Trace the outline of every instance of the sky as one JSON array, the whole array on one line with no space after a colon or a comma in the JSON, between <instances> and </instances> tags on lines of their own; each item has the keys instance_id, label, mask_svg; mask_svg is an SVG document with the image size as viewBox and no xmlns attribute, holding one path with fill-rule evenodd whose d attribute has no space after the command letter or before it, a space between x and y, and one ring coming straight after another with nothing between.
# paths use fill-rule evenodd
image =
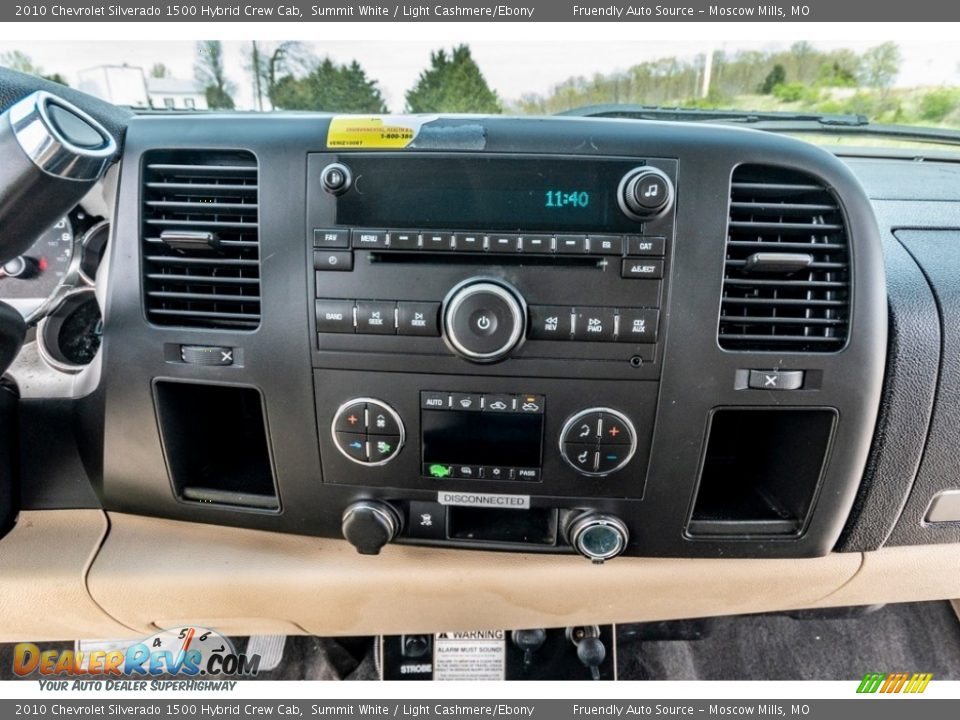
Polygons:
<instances>
[{"instance_id":1,"label":"sky","mask_svg":"<svg viewBox=\"0 0 960 720\"><path fill-rule=\"evenodd\" d=\"M572 76L619 71L643 61L672 56L690 58L713 49L731 52L738 50L770 50L788 47L788 42L730 42L711 45L702 41L637 41L526 41L521 43L483 40L470 42L472 52L491 87L507 102L519 99L526 92L546 93L555 85ZM86 68L106 64L128 64L149 69L155 62L164 62L177 78L192 79L195 50L194 41L16 41L0 40L0 53L12 50L24 51L47 73L60 72L72 86L78 85L77 72ZM405 92L416 82L418 75L429 63L430 52L444 46L444 41L405 40L306 43L318 57L328 55L339 64L357 59L371 77L377 80L390 111L402 112ZM960 85L960 42L899 42L904 61L897 85L905 87L949 84ZM228 75L238 88L234 97L240 109L253 107L253 93L249 74L245 69L249 42L223 41ZM874 36L870 42L813 42L815 46L824 50L845 47L860 52L884 40Z\"/></svg>"}]
</instances>

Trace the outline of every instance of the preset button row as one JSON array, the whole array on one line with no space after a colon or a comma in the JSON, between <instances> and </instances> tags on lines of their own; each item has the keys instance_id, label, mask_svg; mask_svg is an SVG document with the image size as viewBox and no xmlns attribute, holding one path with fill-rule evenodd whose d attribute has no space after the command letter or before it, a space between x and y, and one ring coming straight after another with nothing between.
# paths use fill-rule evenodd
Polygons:
<instances>
[{"instance_id":1,"label":"preset button row","mask_svg":"<svg viewBox=\"0 0 960 720\"><path fill-rule=\"evenodd\" d=\"M602 233L556 233L547 231L540 233L518 233L487 231L459 231L384 229L317 228L313 230L313 246L326 250L345 250L350 249L453 252L484 252L507 253L616 255L661 257L665 255L666 238Z\"/></svg>"}]
</instances>

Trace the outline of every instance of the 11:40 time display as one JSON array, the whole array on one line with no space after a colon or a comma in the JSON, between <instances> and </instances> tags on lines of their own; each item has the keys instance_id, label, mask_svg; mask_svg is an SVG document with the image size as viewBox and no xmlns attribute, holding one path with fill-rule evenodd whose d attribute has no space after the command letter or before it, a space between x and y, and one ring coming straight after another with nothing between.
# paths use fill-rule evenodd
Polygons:
<instances>
[{"instance_id":1,"label":"11:40 time display","mask_svg":"<svg viewBox=\"0 0 960 720\"><path fill-rule=\"evenodd\" d=\"M590 197L589 192L581 190L564 191L552 189L545 191L545 208L585 208L589 205Z\"/></svg>"}]
</instances>

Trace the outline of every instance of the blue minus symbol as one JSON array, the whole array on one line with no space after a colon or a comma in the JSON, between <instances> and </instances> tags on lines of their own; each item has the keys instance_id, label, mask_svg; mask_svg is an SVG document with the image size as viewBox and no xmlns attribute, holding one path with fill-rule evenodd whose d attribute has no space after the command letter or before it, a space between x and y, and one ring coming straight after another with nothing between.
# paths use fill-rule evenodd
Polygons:
<instances>
[{"instance_id":1,"label":"blue minus symbol","mask_svg":"<svg viewBox=\"0 0 960 720\"><path fill-rule=\"evenodd\" d=\"M610 454L612 455L607 455L606 458L608 460L616 460L620 457L614 454Z\"/></svg>"}]
</instances>

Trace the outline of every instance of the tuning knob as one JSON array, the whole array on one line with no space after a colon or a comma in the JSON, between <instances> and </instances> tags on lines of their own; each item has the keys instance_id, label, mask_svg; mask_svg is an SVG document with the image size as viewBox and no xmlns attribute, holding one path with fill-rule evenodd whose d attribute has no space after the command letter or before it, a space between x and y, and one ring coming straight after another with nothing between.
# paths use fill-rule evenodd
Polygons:
<instances>
[{"instance_id":1,"label":"tuning knob","mask_svg":"<svg viewBox=\"0 0 960 720\"><path fill-rule=\"evenodd\" d=\"M567 528L566 536L569 544L585 557L598 564L619 555L626 549L629 538L629 531L624 522L615 516L591 511L582 514L574 519Z\"/></svg>"},{"instance_id":2,"label":"tuning knob","mask_svg":"<svg viewBox=\"0 0 960 720\"><path fill-rule=\"evenodd\" d=\"M352 544L360 554L375 555L387 544L397 537L402 527L401 515L388 503L372 500L364 500L353 503L345 510L342 517L342 531L344 538Z\"/></svg>"},{"instance_id":3,"label":"tuning knob","mask_svg":"<svg viewBox=\"0 0 960 720\"><path fill-rule=\"evenodd\" d=\"M670 178L658 168L643 166L631 170L622 178L618 190L618 201L622 211L630 218L641 221L653 219L665 213L672 207L674 198L674 189Z\"/></svg>"}]
</instances>

